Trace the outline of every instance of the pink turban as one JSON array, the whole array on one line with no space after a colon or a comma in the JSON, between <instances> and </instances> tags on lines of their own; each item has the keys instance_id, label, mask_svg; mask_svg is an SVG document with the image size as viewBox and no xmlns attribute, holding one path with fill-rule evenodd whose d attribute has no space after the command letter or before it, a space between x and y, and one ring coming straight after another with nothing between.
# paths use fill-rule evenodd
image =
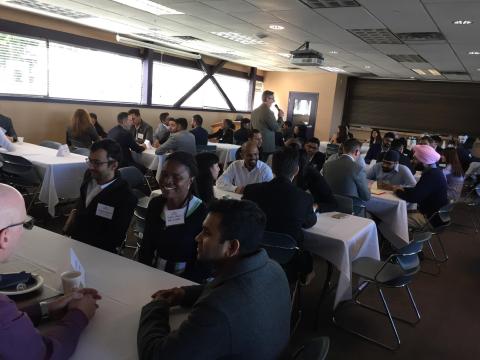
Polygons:
<instances>
[{"instance_id":1,"label":"pink turban","mask_svg":"<svg viewBox=\"0 0 480 360\"><path fill-rule=\"evenodd\" d=\"M433 164L439 161L440 157L441 157L439 153L435 152L437 151L429 145L417 145L413 147L413 149L414 154L413 155L417 160L426 165Z\"/></svg>"}]
</instances>

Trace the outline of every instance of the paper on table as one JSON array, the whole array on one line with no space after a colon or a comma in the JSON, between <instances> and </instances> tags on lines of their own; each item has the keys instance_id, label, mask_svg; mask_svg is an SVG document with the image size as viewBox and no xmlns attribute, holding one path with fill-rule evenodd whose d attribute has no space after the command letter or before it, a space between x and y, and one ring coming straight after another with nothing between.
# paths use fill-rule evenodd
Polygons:
<instances>
[{"instance_id":1,"label":"paper on table","mask_svg":"<svg viewBox=\"0 0 480 360\"><path fill-rule=\"evenodd\" d=\"M152 146L149 140L147 139L144 140L144 144L145 144L147 149L152 149Z\"/></svg>"},{"instance_id":2,"label":"paper on table","mask_svg":"<svg viewBox=\"0 0 480 360\"><path fill-rule=\"evenodd\" d=\"M385 191L377 190L371 190L371 193L374 195L381 195L386 193Z\"/></svg>"},{"instance_id":3,"label":"paper on table","mask_svg":"<svg viewBox=\"0 0 480 360\"><path fill-rule=\"evenodd\" d=\"M64 157L70 155L70 151L69 150L68 145L64 144L58 148L57 155L59 157Z\"/></svg>"},{"instance_id":4,"label":"paper on table","mask_svg":"<svg viewBox=\"0 0 480 360\"><path fill-rule=\"evenodd\" d=\"M70 262L74 270L79 272L82 274L81 279L82 286L84 287L86 286L85 273L84 267L83 267L73 249L71 247L70 249Z\"/></svg>"}]
</instances>

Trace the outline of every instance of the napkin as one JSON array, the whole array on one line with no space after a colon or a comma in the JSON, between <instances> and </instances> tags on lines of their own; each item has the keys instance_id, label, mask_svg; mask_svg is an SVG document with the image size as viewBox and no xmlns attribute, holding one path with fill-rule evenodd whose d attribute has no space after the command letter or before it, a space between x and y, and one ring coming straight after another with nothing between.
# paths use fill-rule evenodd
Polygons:
<instances>
[{"instance_id":1,"label":"napkin","mask_svg":"<svg viewBox=\"0 0 480 360\"><path fill-rule=\"evenodd\" d=\"M57 152L56 156L61 157L69 156L70 155L70 151L69 150L68 145L64 144L60 146Z\"/></svg>"},{"instance_id":2,"label":"napkin","mask_svg":"<svg viewBox=\"0 0 480 360\"><path fill-rule=\"evenodd\" d=\"M144 140L144 144L145 144L147 149L152 149L152 146L149 140L147 139Z\"/></svg>"}]
</instances>

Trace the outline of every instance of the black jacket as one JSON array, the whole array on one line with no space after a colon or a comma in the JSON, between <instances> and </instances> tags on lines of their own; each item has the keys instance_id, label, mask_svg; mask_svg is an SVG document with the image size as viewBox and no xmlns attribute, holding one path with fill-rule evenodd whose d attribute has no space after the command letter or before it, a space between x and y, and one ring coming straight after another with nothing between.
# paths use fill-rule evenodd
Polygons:
<instances>
[{"instance_id":1,"label":"black jacket","mask_svg":"<svg viewBox=\"0 0 480 360\"><path fill-rule=\"evenodd\" d=\"M289 180L282 178L275 178L269 182L247 185L244 190L243 199L254 201L265 212L267 219L266 230L269 231L288 234L297 240L300 246L304 238L302 228L310 228L316 223L317 219L313 209L313 200L311 195L305 192L293 184Z\"/></svg>"},{"instance_id":2,"label":"black jacket","mask_svg":"<svg viewBox=\"0 0 480 360\"><path fill-rule=\"evenodd\" d=\"M209 139L213 138L217 138L219 143L226 143L233 144L234 142L234 132L232 129L228 128L229 129L220 129L214 133L209 135L208 136Z\"/></svg>"},{"instance_id":3,"label":"black jacket","mask_svg":"<svg viewBox=\"0 0 480 360\"><path fill-rule=\"evenodd\" d=\"M122 150L123 158L122 162L119 167L132 166L134 163L131 153L131 151L136 151L134 152L140 153L144 151L144 148L136 143L132 134L128 130L124 129L121 125L117 125L108 132L108 138L115 140L120 146Z\"/></svg>"},{"instance_id":4,"label":"black jacket","mask_svg":"<svg viewBox=\"0 0 480 360\"><path fill-rule=\"evenodd\" d=\"M234 134L235 144L240 145L248 141L248 138L251 132L249 129L243 128L241 128L234 132Z\"/></svg>"},{"instance_id":5,"label":"black jacket","mask_svg":"<svg viewBox=\"0 0 480 360\"><path fill-rule=\"evenodd\" d=\"M306 191L308 190L311 193L315 203L318 205L317 212L325 212L336 211L337 207L337 202L332 192L330 187L321 174L311 166L307 166L303 171L303 174L297 175L296 182L297 186Z\"/></svg>"},{"instance_id":6,"label":"black jacket","mask_svg":"<svg viewBox=\"0 0 480 360\"><path fill-rule=\"evenodd\" d=\"M208 141L208 131L206 130L202 127L196 127L193 129L189 131L195 136L195 142L197 146L200 145L207 145Z\"/></svg>"},{"instance_id":7,"label":"black jacket","mask_svg":"<svg viewBox=\"0 0 480 360\"><path fill-rule=\"evenodd\" d=\"M319 172L321 171L325 162L326 158L325 154L321 152L316 152L312 159L308 162L308 165L312 167ZM308 155L307 158L308 160Z\"/></svg>"},{"instance_id":8,"label":"black jacket","mask_svg":"<svg viewBox=\"0 0 480 360\"><path fill-rule=\"evenodd\" d=\"M137 201L127 182L117 174L116 180L92 199L88 207L85 207L85 203L87 188L91 178L88 170L80 189L80 197L76 206L77 213L70 234L75 239L110 252L116 252L116 247L120 246L126 235ZM110 219L97 215L99 203L114 208L112 218Z\"/></svg>"}]
</instances>

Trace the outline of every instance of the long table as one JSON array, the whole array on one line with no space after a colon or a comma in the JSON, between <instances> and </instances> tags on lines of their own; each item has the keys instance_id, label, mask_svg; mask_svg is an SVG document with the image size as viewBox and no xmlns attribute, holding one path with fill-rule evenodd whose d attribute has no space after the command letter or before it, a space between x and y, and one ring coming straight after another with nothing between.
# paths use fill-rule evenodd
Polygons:
<instances>
[{"instance_id":1,"label":"long table","mask_svg":"<svg viewBox=\"0 0 480 360\"><path fill-rule=\"evenodd\" d=\"M215 146L216 146L216 153L219 158L219 163L223 165L223 166L225 170L229 163L235 161L235 156L237 151L240 146L238 145L222 143L218 143L208 142L208 145Z\"/></svg>"},{"instance_id":2,"label":"long table","mask_svg":"<svg viewBox=\"0 0 480 360\"><path fill-rule=\"evenodd\" d=\"M9 154L23 157L32 162L42 179L42 183L39 196L39 200L48 205L48 211L53 217L55 214L55 207L59 202L59 198L70 199L74 199L79 197L80 191L80 186L83 180L84 174L87 168L86 157L78 154L73 154L63 157L57 157L57 150L29 143L14 143L14 150L7 153Z\"/></svg>"},{"instance_id":3,"label":"long table","mask_svg":"<svg viewBox=\"0 0 480 360\"><path fill-rule=\"evenodd\" d=\"M132 156L134 160L144 166L148 169L156 172L156 179L158 183L160 175L164 160L167 155L159 155L155 154L155 148L151 148L147 149L141 153L137 153L132 151Z\"/></svg>"},{"instance_id":4,"label":"long table","mask_svg":"<svg viewBox=\"0 0 480 360\"><path fill-rule=\"evenodd\" d=\"M58 234L36 227L31 231L25 231L18 250L10 263L0 264L0 272L7 272L13 264L17 269L22 267L28 270L34 269L45 278L45 286L58 290L60 286L60 273L69 269L69 255L70 247L74 250L85 269L87 286L96 288L103 297L99 302L99 309L81 337L75 353L72 359L79 360L101 359L106 360L124 360L137 359L136 335L142 306L150 301L151 294L157 290L194 284L186 280L165 272L155 269L125 258L76 241ZM186 317L186 310L174 308L171 312L171 328L177 328Z\"/></svg>"}]
</instances>

